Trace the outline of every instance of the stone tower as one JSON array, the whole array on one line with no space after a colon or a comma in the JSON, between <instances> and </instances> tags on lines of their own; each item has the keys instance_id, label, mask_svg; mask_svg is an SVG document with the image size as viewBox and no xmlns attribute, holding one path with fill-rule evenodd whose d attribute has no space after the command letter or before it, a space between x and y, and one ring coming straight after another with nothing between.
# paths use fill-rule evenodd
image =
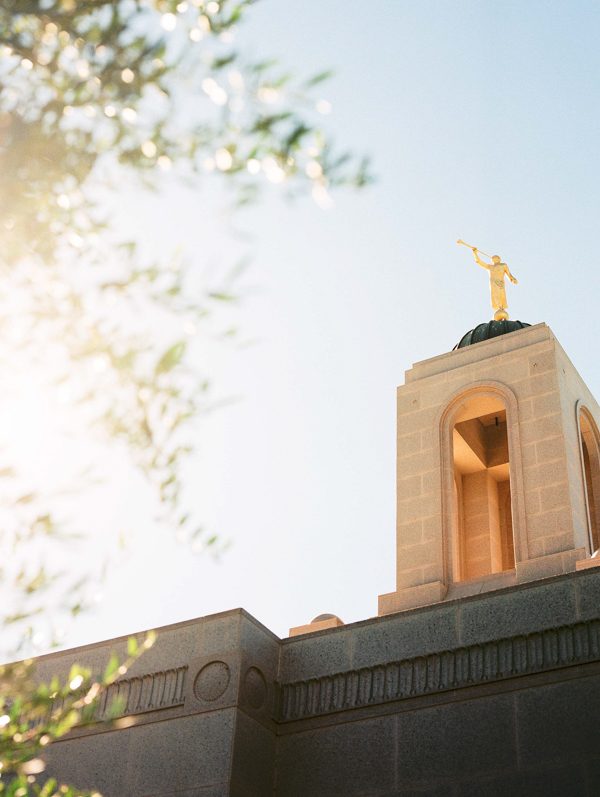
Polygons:
<instances>
[{"instance_id":1,"label":"stone tower","mask_svg":"<svg viewBox=\"0 0 600 797\"><path fill-rule=\"evenodd\" d=\"M600 454L598 428L600 408L546 323L529 326L515 320L485 323L465 335L454 351L414 364L397 393L397 590L379 597L379 615L386 614L581 569L600 546Z\"/></svg>"}]
</instances>

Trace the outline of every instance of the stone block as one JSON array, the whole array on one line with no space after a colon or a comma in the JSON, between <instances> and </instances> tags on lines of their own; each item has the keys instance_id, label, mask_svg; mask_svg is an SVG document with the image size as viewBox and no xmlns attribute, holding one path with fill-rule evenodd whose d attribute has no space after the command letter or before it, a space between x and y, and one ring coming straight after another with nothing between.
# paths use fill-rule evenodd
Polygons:
<instances>
[{"instance_id":1,"label":"stone block","mask_svg":"<svg viewBox=\"0 0 600 797\"><path fill-rule=\"evenodd\" d=\"M481 379L490 379L492 380L500 378L503 382L511 385L511 387L520 385L529 376L527 362L517 353L503 355L494 362L488 360L477 368L476 376Z\"/></svg>"},{"instance_id":2,"label":"stone block","mask_svg":"<svg viewBox=\"0 0 600 797\"><path fill-rule=\"evenodd\" d=\"M231 793L229 781L222 784L212 785L205 788L196 789L181 791L166 792L162 791L155 794L144 795L144 797L230 797Z\"/></svg>"},{"instance_id":3,"label":"stone block","mask_svg":"<svg viewBox=\"0 0 600 797\"><path fill-rule=\"evenodd\" d=\"M588 788L587 794L593 796L600 793L600 756L588 759L585 763L586 780Z\"/></svg>"},{"instance_id":4,"label":"stone block","mask_svg":"<svg viewBox=\"0 0 600 797\"><path fill-rule=\"evenodd\" d=\"M577 615L576 599L574 585L569 581L559 582L522 587L475 598L466 599L459 607L459 627L460 643L466 645L484 642L495 638L513 636L575 622Z\"/></svg>"},{"instance_id":5,"label":"stone block","mask_svg":"<svg viewBox=\"0 0 600 797\"><path fill-rule=\"evenodd\" d=\"M529 420L525 421L521 419L520 427L521 439L523 446L533 442L537 442L549 438L553 438L562 433L562 415L558 413L553 415L549 415L543 418L537 419L533 417Z\"/></svg>"},{"instance_id":6,"label":"stone block","mask_svg":"<svg viewBox=\"0 0 600 797\"><path fill-rule=\"evenodd\" d=\"M400 539L397 552L398 566L398 570L411 570L417 567L425 566L437 561L439 559L437 546L433 546L429 543L421 543L409 546L400 545Z\"/></svg>"},{"instance_id":7,"label":"stone block","mask_svg":"<svg viewBox=\"0 0 600 797\"><path fill-rule=\"evenodd\" d=\"M355 627L352 631L353 643L352 668L359 668L445 650L458 645L457 614L455 606L441 606L432 611L423 610L393 615L383 618L377 623L369 623Z\"/></svg>"},{"instance_id":8,"label":"stone block","mask_svg":"<svg viewBox=\"0 0 600 797\"><path fill-rule=\"evenodd\" d=\"M600 694L597 677L582 677L561 682L527 689L516 693L516 715L519 756L524 766L538 766L546 762L551 763L563 760L575 760L598 755L598 734L600 710Z\"/></svg>"},{"instance_id":9,"label":"stone block","mask_svg":"<svg viewBox=\"0 0 600 797\"><path fill-rule=\"evenodd\" d=\"M431 428L437 413L437 407L422 409L417 409L407 414L398 414L397 419L397 432L398 436L403 436L416 431L421 431Z\"/></svg>"},{"instance_id":10,"label":"stone block","mask_svg":"<svg viewBox=\"0 0 600 797\"><path fill-rule=\"evenodd\" d=\"M436 444L438 438L438 434L437 429L431 425L426 428L421 430L421 449L424 451L428 451L434 448Z\"/></svg>"},{"instance_id":11,"label":"stone block","mask_svg":"<svg viewBox=\"0 0 600 797\"><path fill-rule=\"evenodd\" d=\"M528 358L530 375L534 376L548 371L555 370L557 366L556 355L553 348L550 350L532 355Z\"/></svg>"},{"instance_id":12,"label":"stone block","mask_svg":"<svg viewBox=\"0 0 600 797\"><path fill-rule=\"evenodd\" d=\"M404 456L398 454L397 463L397 472L398 478L403 478L406 476L412 476L419 475L428 471L431 467L430 456L428 452L421 452Z\"/></svg>"},{"instance_id":13,"label":"stone block","mask_svg":"<svg viewBox=\"0 0 600 797\"><path fill-rule=\"evenodd\" d=\"M437 408L446 401L449 393L445 378L441 380L435 378L426 383L422 383L421 392L421 406L423 409L428 408Z\"/></svg>"},{"instance_id":14,"label":"stone block","mask_svg":"<svg viewBox=\"0 0 600 797\"><path fill-rule=\"evenodd\" d=\"M517 381L511 379L510 384L519 399L527 400L532 397L541 395L555 391L559 388L557 373L555 369L541 373L530 374L528 370L524 377ZM527 370L527 365L524 360L522 362Z\"/></svg>"},{"instance_id":15,"label":"stone block","mask_svg":"<svg viewBox=\"0 0 600 797\"><path fill-rule=\"evenodd\" d=\"M335 628L343 626L345 624L336 616L319 621L314 621L310 623L290 628L289 633L289 637L298 636L309 633L313 633L331 628Z\"/></svg>"},{"instance_id":16,"label":"stone block","mask_svg":"<svg viewBox=\"0 0 600 797\"><path fill-rule=\"evenodd\" d=\"M423 542L423 524L421 520L417 520L411 522L399 524L397 531L397 535L398 545L402 546L402 547L415 545Z\"/></svg>"},{"instance_id":17,"label":"stone block","mask_svg":"<svg viewBox=\"0 0 600 797\"><path fill-rule=\"evenodd\" d=\"M396 585L397 591L408 588L417 587L427 583L427 580L424 575L426 569L422 567L417 567L413 569L400 569L398 564L397 566Z\"/></svg>"},{"instance_id":18,"label":"stone block","mask_svg":"<svg viewBox=\"0 0 600 797\"><path fill-rule=\"evenodd\" d=\"M397 411L399 415L406 415L421 410L421 404L420 391L410 390L406 390L401 387L398 388L397 401Z\"/></svg>"},{"instance_id":19,"label":"stone block","mask_svg":"<svg viewBox=\"0 0 600 797\"><path fill-rule=\"evenodd\" d=\"M238 647L240 635L240 625L242 617L242 610L235 610L237 611L213 615L205 618L202 627L202 655L207 656L233 650Z\"/></svg>"},{"instance_id":20,"label":"stone block","mask_svg":"<svg viewBox=\"0 0 600 797\"><path fill-rule=\"evenodd\" d=\"M114 793L114 797L144 797L148 795L161 794L163 790L173 791L211 786L229 780L235 718L235 709L227 709L212 713L190 716L128 729L130 739L128 777L128 789ZM103 797L113 797L109 792Z\"/></svg>"},{"instance_id":21,"label":"stone block","mask_svg":"<svg viewBox=\"0 0 600 797\"><path fill-rule=\"evenodd\" d=\"M202 648L202 632L203 618L194 621L177 624L171 627L157 629L157 636L155 644L148 650L133 664L128 673L130 677L170 668L183 666L187 664L192 657L200 655ZM140 642L145 635L139 635Z\"/></svg>"},{"instance_id":22,"label":"stone block","mask_svg":"<svg viewBox=\"0 0 600 797\"><path fill-rule=\"evenodd\" d=\"M533 490L533 489L528 491L524 497L525 499L525 505L527 516L533 516L540 513L542 509L540 498L539 489Z\"/></svg>"},{"instance_id":23,"label":"stone block","mask_svg":"<svg viewBox=\"0 0 600 797\"><path fill-rule=\"evenodd\" d=\"M438 562L433 564L425 566L422 569L423 577L422 584L432 583L438 580L441 570L440 563Z\"/></svg>"},{"instance_id":24,"label":"stone block","mask_svg":"<svg viewBox=\"0 0 600 797\"><path fill-rule=\"evenodd\" d=\"M562 483L567 487L567 472L563 461L558 460L553 462L544 462L525 469L524 474L525 488L526 490L546 487L553 484L558 484Z\"/></svg>"},{"instance_id":25,"label":"stone block","mask_svg":"<svg viewBox=\"0 0 600 797\"><path fill-rule=\"evenodd\" d=\"M589 570L577 577L574 581L576 591L578 611L578 620L586 620L600 618L600 570L593 571Z\"/></svg>"},{"instance_id":26,"label":"stone block","mask_svg":"<svg viewBox=\"0 0 600 797\"><path fill-rule=\"evenodd\" d=\"M277 784L275 794L280 797L354 797L392 792L395 786L396 740L396 718L390 716L381 718L350 723L280 737L278 747Z\"/></svg>"},{"instance_id":27,"label":"stone block","mask_svg":"<svg viewBox=\"0 0 600 797\"><path fill-rule=\"evenodd\" d=\"M82 788L97 789L106 797L145 797L149 795L165 795L189 791L194 795L199 788L209 788L207 795L218 795L228 793L220 788L229 782L229 764L232 750L233 732L233 709L208 714L167 720L163 722L131 727L121 730L107 731L77 738L69 738L51 745L46 752L48 764L47 774Z\"/></svg>"},{"instance_id":28,"label":"stone block","mask_svg":"<svg viewBox=\"0 0 600 797\"><path fill-rule=\"evenodd\" d=\"M585 771L581 765L575 764L551 767L547 765L533 769L493 774L491 777L477 778L465 783L461 783L457 788L456 797L517 797L588 797Z\"/></svg>"},{"instance_id":29,"label":"stone block","mask_svg":"<svg viewBox=\"0 0 600 797\"><path fill-rule=\"evenodd\" d=\"M571 545L572 543L572 518L568 507L545 511L542 503L542 511L535 515L528 518L527 529L528 539L534 540L549 537L555 537L567 533L571 533ZM557 485L558 490L564 485Z\"/></svg>"},{"instance_id":30,"label":"stone block","mask_svg":"<svg viewBox=\"0 0 600 797\"><path fill-rule=\"evenodd\" d=\"M541 487L540 494L541 506L545 511L564 507L570 507L570 492L569 487L566 483L545 487Z\"/></svg>"},{"instance_id":31,"label":"stone block","mask_svg":"<svg viewBox=\"0 0 600 797\"><path fill-rule=\"evenodd\" d=\"M565 455L565 447L564 436L560 435L559 436L540 441L535 444L536 454L538 463L562 459Z\"/></svg>"},{"instance_id":32,"label":"stone block","mask_svg":"<svg viewBox=\"0 0 600 797\"><path fill-rule=\"evenodd\" d=\"M439 581L428 583L403 589L395 592L382 595L379 596L378 612L379 616L409 609L436 603L444 599L447 589L446 585Z\"/></svg>"},{"instance_id":33,"label":"stone block","mask_svg":"<svg viewBox=\"0 0 600 797\"><path fill-rule=\"evenodd\" d=\"M533 399L523 399L519 398L519 421L523 422L531 420L533 417Z\"/></svg>"},{"instance_id":34,"label":"stone block","mask_svg":"<svg viewBox=\"0 0 600 797\"><path fill-rule=\"evenodd\" d=\"M422 492L422 480L421 475L409 476L403 476L400 474L401 478L397 479L397 501L403 501L420 496Z\"/></svg>"},{"instance_id":35,"label":"stone block","mask_svg":"<svg viewBox=\"0 0 600 797\"><path fill-rule=\"evenodd\" d=\"M188 664L192 659L235 650L239 645L241 624L243 616L250 617L241 608L224 612L162 628L157 629L157 639L153 647L135 662L129 673L135 675ZM106 647L114 642L101 643ZM89 655L86 649L86 662ZM257 626L261 624L254 620Z\"/></svg>"},{"instance_id":36,"label":"stone block","mask_svg":"<svg viewBox=\"0 0 600 797\"><path fill-rule=\"evenodd\" d=\"M551 392L533 398L533 413L536 420L549 415L552 415L560 411L560 397L558 392Z\"/></svg>"},{"instance_id":37,"label":"stone block","mask_svg":"<svg viewBox=\"0 0 600 797\"><path fill-rule=\"evenodd\" d=\"M573 550L565 550L525 561L516 563L517 582L522 583L529 582L550 577L552 576L574 571L575 567L576 561L582 558L585 553L584 549L575 549Z\"/></svg>"},{"instance_id":38,"label":"stone block","mask_svg":"<svg viewBox=\"0 0 600 797\"><path fill-rule=\"evenodd\" d=\"M558 532L549 537L544 538L544 555L547 556L562 553L562 568L559 572L568 572L575 570L575 566L577 559L570 550L573 544L573 532L559 533ZM570 553L568 561L564 558L566 553Z\"/></svg>"},{"instance_id":39,"label":"stone block","mask_svg":"<svg viewBox=\"0 0 600 797\"><path fill-rule=\"evenodd\" d=\"M280 655L280 662L279 679L284 682L311 678L334 673L351 667L351 656L350 652L351 634L347 627L318 633L307 637L297 637L283 640Z\"/></svg>"},{"instance_id":40,"label":"stone block","mask_svg":"<svg viewBox=\"0 0 600 797\"><path fill-rule=\"evenodd\" d=\"M422 493L425 495L429 495L433 493L438 493L441 489L441 477L439 468L437 468L422 474Z\"/></svg>"},{"instance_id":41,"label":"stone block","mask_svg":"<svg viewBox=\"0 0 600 797\"><path fill-rule=\"evenodd\" d=\"M538 458L537 454L536 443L529 443L529 444L521 446L521 461L523 468L530 468L538 464Z\"/></svg>"},{"instance_id":42,"label":"stone block","mask_svg":"<svg viewBox=\"0 0 600 797\"><path fill-rule=\"evenodd\" d=\"M420 452L422 447L422 432L413 432L397 439L397 450L399 456L406 456Z\"/></svg>"},{"instance_id":43,"label":"stone block","mask_svg":"<svg viewBox=\"0 0 600 797\"><path fill-rule=\"evenodd\" d=\"M577 561L576 564L576 569L577 571L597 568L600 569L600 557L594 558L596 559L589 558Z\"/></svg>"},{"instance_id":44,"label":"stone block","mask_svg":"<svg viewBox=\"0 0 600 797\"><path fill-rule=\"evenodd\" d=\"M482 775L492 770L509 771L517 768L517 744L514 732L514 703L511 694L457 702L400 714L398 718L398 776L400 781L419 783L431 779L433 772L437 779L463 779L467 776Z\"/></svg>"},{"instance_id":45,"label":"stone block","mask_svg":"<svg viewBox=\"0 0 600 797\"><path fill-rule=\"evenodd\" d=\"M422 519L423 537L423 541L430 542L434 540L441 539L442 530L441 521L441 514L436 514Z\"/></svg>"},{"instance_id":46,"label":"stone block","mask_svg":"<svg viewBox=\"0 0 600 797\"><path fill-rule=\"evenodd\" d=\"M543 557L545 552L544 547L544 542L542 538L536 540L528 539L528 554L531 559Z\"/></svg>"},{"instance_id":47,"label":"stone block","mask_svg":"<svg viewBox=\"0 0 600 797\"><path fill-rule=\"evenodd\" d=\"M240 644L246 655L255 659L264 667L275 672L277 668L280 640L275 634L244 611L240 625Z\"/></svg>"},{"instance_id":48,"label":"stone block","mask_svg":"<svg viewBox=\"0 0 600 797\"><path fill-rule=\"evenodd\" d=\"M397 789L380 796L382 797L455 797L458 793L455 786L447 781L437 784L430 782L424 783L420 788L413 785L400 783Z\"/></svg>"},{"instance_id":49,"label":"stone block","mask_svg":"<svg viewBox=\"0 0 600 797\"><path fill-rule=\"evenodd\" d=\"M239 797L269 795L273 793L273 786L275 767L275 751L276 743L275 734L248 716L242 711L237 712L231 771L231 797Z\"/></svg>"},{"instance_id":50,"label":"stone block","mask_svg":"<svg viewBox=\"0 0 600 797\"><path fill-rule=\"evenodd\" d=\"M510 570L486 575L480 579L450 583L447 598L453 600L458 598L462 598L498 590L507 587L513 587L516 582L514 570Z\"/></svg>"},{"instance_id":51,"label":"stone block","mask_svg":"<svg viewBox=\"0 0 600 797\"><path fill-rule=\"evenodd\" d=\"M439 497L433 494L428 496L422 496L415 498L411 498L404 501L399 501L397 505L398 521L401 524L431 516L439 512L440 506Z\"/></svg>"},{"instance_id":52,"label":"stone block","mask_svg":"<svg viewBox=\"0 0 600 797\"><path fill-rule=\"evenodd\" d=\"M79 738L68 738L54 743L47 748L44 755L47 765L46 775L56 778L59 783L64 782L82 789L97 789L105 797L121 797L134 794L129 789L129 768L137 765L130 756L131 731L115 731Z\"/></svg>"},{"instance_id":53,"label":"stone block","mask_svg":"<svg viewBox=\"0 0 600 797\"><path fill-rule=\"evenodd\" d=\"M233 650L239 645L241 616L245 613L240 609L236 609L157 629L157 638L155 644L137 660L129 671L129 675L139 675L154 671L185 665L195 658ZM101 643L107 654L114 646L114 642L118 640ZM89 647L85 651L85 661L89 661ZM126 638L123 638L122 649L125 650ZM143 640L144 634L139 635Z\"/></svg>"}]
</instances>

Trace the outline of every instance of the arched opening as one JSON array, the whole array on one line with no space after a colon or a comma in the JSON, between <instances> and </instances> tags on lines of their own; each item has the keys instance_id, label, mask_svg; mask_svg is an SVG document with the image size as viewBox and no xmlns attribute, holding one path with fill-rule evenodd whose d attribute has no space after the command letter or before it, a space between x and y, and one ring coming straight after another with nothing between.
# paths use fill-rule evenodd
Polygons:
<instances>
[{"instance_id":1,"label":"arched opening","mask_svg":"<svg viewBox=\"0 0 600 797\"><path fill-rule=\"evenodd\" d=\"M455 414L451 437L454 474L454 518L453 573L455 581L470 580L512 569L515 565L512 513L511 486L506 406L498 395L476 394L463 401Z\"/></svg>"},{"instance_id":2,"label":"arched opening","mask_svg":"<svg viewBox=\"0 0 600 797\"><path fill-rule=\"evenodd\" d=\"M593 553L600 548L600 455L597 429L593 420L585 408L580 408L579 413L579 422L583 470L591 551Z\"/></svg>"}]
</instances>

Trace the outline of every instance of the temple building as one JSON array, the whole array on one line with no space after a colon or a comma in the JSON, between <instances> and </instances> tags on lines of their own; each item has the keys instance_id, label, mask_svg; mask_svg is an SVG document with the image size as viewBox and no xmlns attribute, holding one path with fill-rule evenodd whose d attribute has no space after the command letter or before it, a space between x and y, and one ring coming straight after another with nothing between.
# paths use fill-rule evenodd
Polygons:
<instances>
[{"instance_id":1,"label":"temple building","mask_svg":"<svg viewBox=\"0 0 600 797\"><path fill-rule=\"evenodd\" d=\"M593 797L600 789L600 408L546 323L531 325L500 318L470 330L452 351L412 365L397 393L397 584L382 585L377 616L345 626L337 617L325 614L281 640L241 609L161 628L156 643L101 699L95 720L47 748L48 773L81 787L96 788L106 797L378 797L432 795ZM125 638L40 657L40 675L65 674L74 661L100 671L112 651L124 651ZM107 704L118 694L124 703L124 720L116 725L104 719Z\"/></svg>"}]
</instances>

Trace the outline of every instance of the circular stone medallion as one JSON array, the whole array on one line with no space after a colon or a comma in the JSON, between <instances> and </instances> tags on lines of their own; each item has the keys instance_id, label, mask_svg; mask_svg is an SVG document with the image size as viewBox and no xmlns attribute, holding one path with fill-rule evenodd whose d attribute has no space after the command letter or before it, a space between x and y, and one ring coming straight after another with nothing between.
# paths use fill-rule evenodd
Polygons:
<instances>
[{"instance_id":1,"label":"circular stone medallion","mask_svg":"<svg viewBox=\"0 0 600 797\"><path fill-rule=\"evenodd\" d=\"M214 661L204 666L198 673L194 682L194 693L197 699L208 702L216 700L224 694L229 684L231 677L230 668L224 661Z\"/></svg>"},{"instance_id":2,"label":"circular stone medallion","mask_svg":"<svg viewBox=\"0 0 600 797\"><path fill-rule=\"evenodd\" d=\"M246 672L244 679L244 696L247 702L252 708L257 709L261 708L265 703L267 692L267 686L265 678L262 672L257 667L250 667Z\"/></svg>"}]
</instances>

